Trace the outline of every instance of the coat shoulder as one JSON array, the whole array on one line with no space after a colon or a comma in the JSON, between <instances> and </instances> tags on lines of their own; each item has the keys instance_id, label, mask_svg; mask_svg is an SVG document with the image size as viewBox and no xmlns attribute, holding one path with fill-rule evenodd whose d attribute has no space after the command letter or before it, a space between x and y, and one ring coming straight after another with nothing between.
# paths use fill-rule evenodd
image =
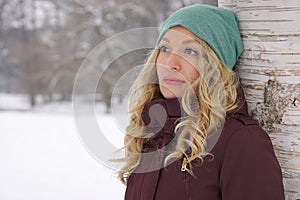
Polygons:
<instances>
[{"instance_id":1,"label":"coat shoulder","mask_svg":"<svg viewBox=\"0 0 300 200\"><path fill-rule=\"evenodd\" d=\"M252 142L256 141L255 143L262 141L266 142L270 144L271 141L268 134L260 127L258 121L252 119L248 116L242 115L235 115L227 118L224 125L222 132L212 151L213 154L217 154L220 156L218 157L223 157L224 151L230 142L231 143L238 143L240 144Z\"/></svg>"}]
</instances>

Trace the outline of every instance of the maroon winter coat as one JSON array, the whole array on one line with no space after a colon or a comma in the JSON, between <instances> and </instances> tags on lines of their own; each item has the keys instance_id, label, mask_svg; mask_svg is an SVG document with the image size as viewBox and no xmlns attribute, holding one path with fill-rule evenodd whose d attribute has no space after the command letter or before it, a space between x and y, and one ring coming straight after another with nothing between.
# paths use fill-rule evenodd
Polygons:
<instances>
[{"instance_id":1,"label":"maroon winter coat","mask_svg":"<svg viewBox=\"0 0 300 200\"><path fill-rule=\"evenodd\" d=\"M149 172L143 173L132 173L128 180L125 196L125 200L215 200L284 200L284 192L281 169L276 157L274 151L271 141L267 133L260 128L257 122L249 117L246 103L243 92L241 89L238 94L238 99L242 104L235 113L227 114L224 126L220 136L210 152L215 156L212 160L210 156L205 157L203 165L197 165L197 159L193 161L193 169L194 177L186 171L181 171L182 159L174 162L164 168ZM177 99L159 99L147 103L144 108L142 115L143 119L146 124L150 123L149 108L154 105L160 105L164 107L168 115L167 120L163 125L162 130L158 133L144 145L143 153L154 151L168 144L175 137L174 128L177 122L175 120L180 117L180 108ZM152 120L159 124L161 120L161 113L157 113L151 116ZM141 163L136 170L143 165L143 155Z\"/></svg>"}]
</instances>

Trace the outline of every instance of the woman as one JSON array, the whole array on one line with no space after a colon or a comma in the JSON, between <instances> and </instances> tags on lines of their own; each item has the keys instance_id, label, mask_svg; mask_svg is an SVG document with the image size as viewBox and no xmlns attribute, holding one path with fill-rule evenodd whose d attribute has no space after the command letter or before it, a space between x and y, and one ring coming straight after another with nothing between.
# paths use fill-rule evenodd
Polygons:
<instances>
[{"instance_id":1,"label":"woman","mask_svg":"<svg viewBox=\"0 0 300 200\"><path fill-rule=\"evenodd\" d=\"M199 4L183 8L174 13L163 23L155 49L151 54L145 66L132 87L130 97L130 109L131 119L125 139L126 157L126 165L119 171L119 178L127 186L125 200L164 200L168 199L177 200L280 200L284 199L284 194L281 169L275 155L271 141L267 133L260 128L257 122L249 117L247 106L238 76L232 70L243 49L236 16L231 11L207 5Z\"/></svg>"}]
</instances>

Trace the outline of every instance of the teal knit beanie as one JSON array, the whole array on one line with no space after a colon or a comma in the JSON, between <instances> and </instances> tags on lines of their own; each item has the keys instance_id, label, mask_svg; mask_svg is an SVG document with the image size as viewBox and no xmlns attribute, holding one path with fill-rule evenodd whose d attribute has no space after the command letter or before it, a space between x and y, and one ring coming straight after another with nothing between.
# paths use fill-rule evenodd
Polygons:
<instances>
[{"instance_id":1,"label":"teal knit beanie","mask_svg":"<svg viewBox=\"0 0 300 200\"><path fill-rule=\"evenodd\" d=\"M161 39L168 29L178 25L180 25L186 28L196 35L199 38L203 40L212 48L219 58L221 62L231 69L235 66L236 62L243 51L243 46L238 26L238 21L236 16L233 12L229 10L208 5L200 4L196 4L189 6L185 7L178 10L165 20L161 27L160 31L159 36L156 42L156 47Z\"/></svg>"}]
</instances>

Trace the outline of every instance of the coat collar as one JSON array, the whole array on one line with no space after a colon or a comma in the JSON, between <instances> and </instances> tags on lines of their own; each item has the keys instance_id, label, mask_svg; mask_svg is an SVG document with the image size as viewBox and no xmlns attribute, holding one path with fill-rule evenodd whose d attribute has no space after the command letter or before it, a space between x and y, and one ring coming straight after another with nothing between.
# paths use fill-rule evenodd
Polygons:
<instances>
[{"instance_id":1,"label":"coat collar","mask_svg":"<svg viewBox=\"0 0 300 200\"><path fill-rule=\"evenodd\" d=\"M142 112L142 118L145 124L149 125L151 121L151 119L155 119L157 122L161 122L165 120L166 116L168 118L177 118L181 117L183 113L183 109L181 107L181 102L180 104L181 99L177 98L173 98L169 99L162 98L160 99L152 100L146 103Z\"/></svg>"},{"instance_id":2,"label":"coat collar","mask_svg":"<svg viewBox=\"0 0 300 200\"><path fill-rule=\"evenodd\" d=\"M167 116L167 118L179 118L182 116L186 116L185 112L181 106L181 98L171 98L169 99L162 98L158 99L152 100L146 103L142 112L142 118L144 122L146 125L150 124L151 120L151 118L158 122L163 122ZM249 116L248 111L248 106L246 101L245 98L243 89L240 84L238 88L237 89L237 95L236 102L238 102L238 108L237 108L233 111L226 113L226 119L229 117L237 117L241 115L245 116Z\"/></svg>"}]
</instances>

